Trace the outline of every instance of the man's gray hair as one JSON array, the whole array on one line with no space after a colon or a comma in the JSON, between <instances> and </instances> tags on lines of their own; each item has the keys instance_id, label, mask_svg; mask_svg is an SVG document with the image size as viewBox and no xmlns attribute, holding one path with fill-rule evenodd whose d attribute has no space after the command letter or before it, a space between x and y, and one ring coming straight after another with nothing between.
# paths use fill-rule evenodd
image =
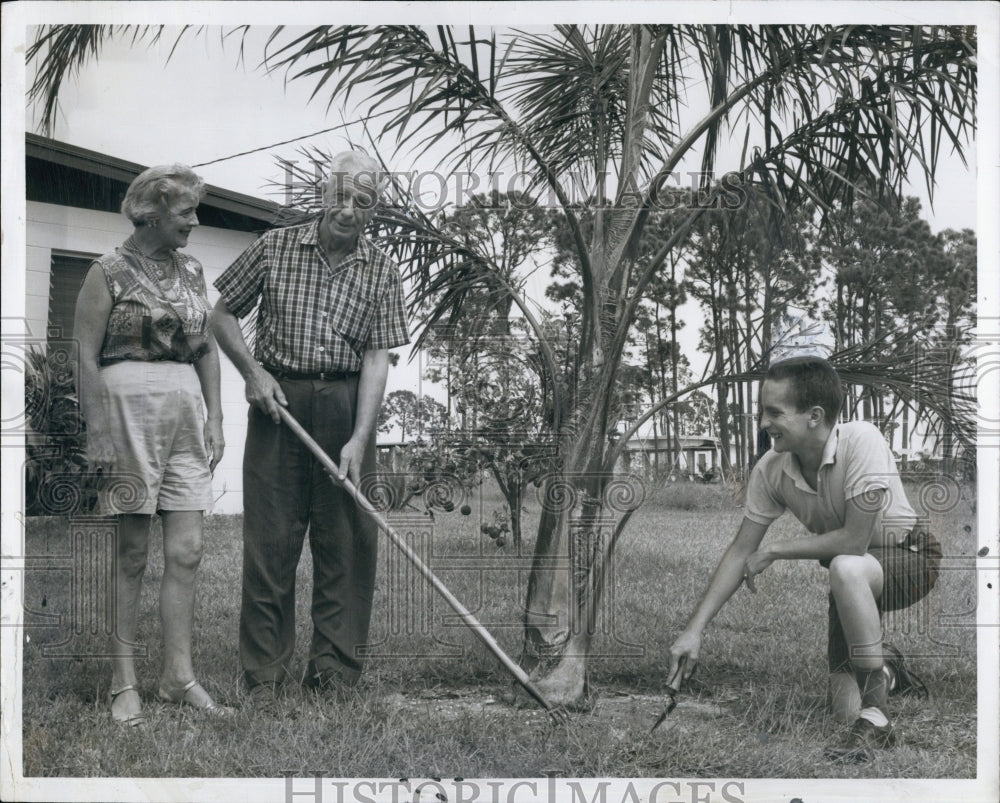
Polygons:
<instances>
[{"instance_id":1,"label":"man's gray hair","mask_svg":"<svg viewBox=\"0 0 1000 803\"><path fill-rule=\"evenodd\" d=\"M328 202L331 192L340 186L345 178L349 176L356 182L373 190L377 196L381 196L388 184L388 176L376 159L361 151L345 151L337 154L332 157L329 164L329 176L323 187L323 199L324 203Z\"/></svg>"}]
</instances>

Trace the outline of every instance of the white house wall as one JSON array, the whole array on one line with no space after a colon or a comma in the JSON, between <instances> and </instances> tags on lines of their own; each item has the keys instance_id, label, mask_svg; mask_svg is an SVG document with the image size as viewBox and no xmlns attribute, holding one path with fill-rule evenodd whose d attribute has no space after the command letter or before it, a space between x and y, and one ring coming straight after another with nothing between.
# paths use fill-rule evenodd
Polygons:
<instances>
[{"instance_id":1,"label":"white house wall","mask_svg":"<svg viewBox=\"0 0 1000 803\"><path fill-rule=\"evenodd\" d=\"M51 252L60 251L83 255L101 255L122 242L132 231L131 225L122 215L34 202L27 202L26 303L25 307L27 335L45 340L48 316ZM242 379L226 357L221 355L221 384L226 452L214 475L215 513L242 513L242 456L246 430L247 410ZM219 296L212 284L221 273L255 238L254 234L209 227L198 227L191 234L186 250L203 264L210 302L214 304Z\"/></svg>"}]
</instances>

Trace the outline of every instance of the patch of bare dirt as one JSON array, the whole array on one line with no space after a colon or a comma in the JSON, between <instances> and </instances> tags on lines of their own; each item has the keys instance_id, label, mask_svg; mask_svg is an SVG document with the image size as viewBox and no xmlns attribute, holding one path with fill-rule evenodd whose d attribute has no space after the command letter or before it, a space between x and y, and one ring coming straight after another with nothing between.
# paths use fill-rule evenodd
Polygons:
<instances>
[{"instance_id":1,"label":"patch of bare dirt","mask_svg":"<svg viewBox=\"0 0 1000 803\"><path fill-rule=\"evenodd\" d=\"M512 704L508 695L487 693L483 688L451 688L446 690L431 689L412 694L393 693L383 698L383 704L405 715L425 714L444 719L459 719L467 716L527 722L545 719L548 714L533 702ZM602 690L591 699L588 710L570 712L570 722L577 724L599 721L622 735L648 732L670 701L666 695L640 694L611 690ZM728 700L707 701L681 695L674 710L658 728L657 732L668 732L674 728L695 729L728 713Z\"/></svg>"}]
</instances>

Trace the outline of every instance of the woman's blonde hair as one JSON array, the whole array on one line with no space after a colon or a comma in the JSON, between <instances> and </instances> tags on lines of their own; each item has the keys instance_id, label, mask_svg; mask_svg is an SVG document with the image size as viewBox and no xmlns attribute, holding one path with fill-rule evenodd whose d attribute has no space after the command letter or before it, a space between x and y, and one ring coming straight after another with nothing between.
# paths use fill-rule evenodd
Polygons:
<instances>
[{"instance_id":1,"label":"woman's blonde hair","mask_svg":"<svg viewBox=\"0 0 1000 803\"><path fill-rule=\"evenodd\" d=\"M121 212L136 226L148 225L156 220L168 207L171 201L183 192L189 192L200 202L206 192L204 182L191 168L181 164L174 164L150 167L138 175L131 183L126 193L121 206Z\"/></svg>"}]
</instances>

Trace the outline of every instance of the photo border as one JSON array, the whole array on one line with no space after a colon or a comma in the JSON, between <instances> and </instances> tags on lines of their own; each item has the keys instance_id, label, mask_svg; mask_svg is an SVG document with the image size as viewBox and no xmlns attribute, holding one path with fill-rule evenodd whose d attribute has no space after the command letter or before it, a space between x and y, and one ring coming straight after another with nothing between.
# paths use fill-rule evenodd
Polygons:
<instances>
[{"instance_id":1,"label":"photo border","mask_svg":"<svg viewBox=\"0 0 1000 803\"><path fill-rule=\"evenodd\" d=\"M998 123L998 6L986 2L872 2L580 3L517 2L508 4L428 3L379 3L379 18L412 23L442 22L527 25L560 21L648 22L654 20L748 24L845 21L968 24L979 25L978 199L979 315L978 337L990 354L999 354L1000 328L998 249L1000 134ZM50 22L152 22L223 25L229 22L302 24L346 17L361 19L365 13L362 3L93 2L18 2L2 4L3 104L3 325L24 320L25 254L24 147L25 34L27 26ZM2 603L0 649L3 693L0 798L11 800L125 800L228 799L238 796L249 801L288 800L290 779L294 803L310 800L309 778L243 779L23 778L21 746L21 581L23 573L23 513L19 478L24 452L5 431L2 452ZM996 800L998 785L997 678L1000 674L1000 574L998 570L1000 511L994 501L1000 488L1000 434L986 432L978 445L979 546L989 550L978 565L978 778L965 780L728 779L744 784L739 800L844 800ZM543 800L554 792L566 794L568 779L479 779L483 790L502 789L505 800ZM1000 421L1000 372L980 372L981 421ZM7 421L23 398L23 375L5 368L3 375L3 421ZM605 779L624 795L628 784L641 796L664 779ZM674 779L683 784L683 800L714 782L719 790L727 779ZM337 780L323 778L324 800L336 800ZM603 779L577 779L583 790L595 792ZM441 783L450 800L462 791L428 778L425 784ZM354 779L356 784L393 783L399 779Z\"/></svg>"}]
</instances>

